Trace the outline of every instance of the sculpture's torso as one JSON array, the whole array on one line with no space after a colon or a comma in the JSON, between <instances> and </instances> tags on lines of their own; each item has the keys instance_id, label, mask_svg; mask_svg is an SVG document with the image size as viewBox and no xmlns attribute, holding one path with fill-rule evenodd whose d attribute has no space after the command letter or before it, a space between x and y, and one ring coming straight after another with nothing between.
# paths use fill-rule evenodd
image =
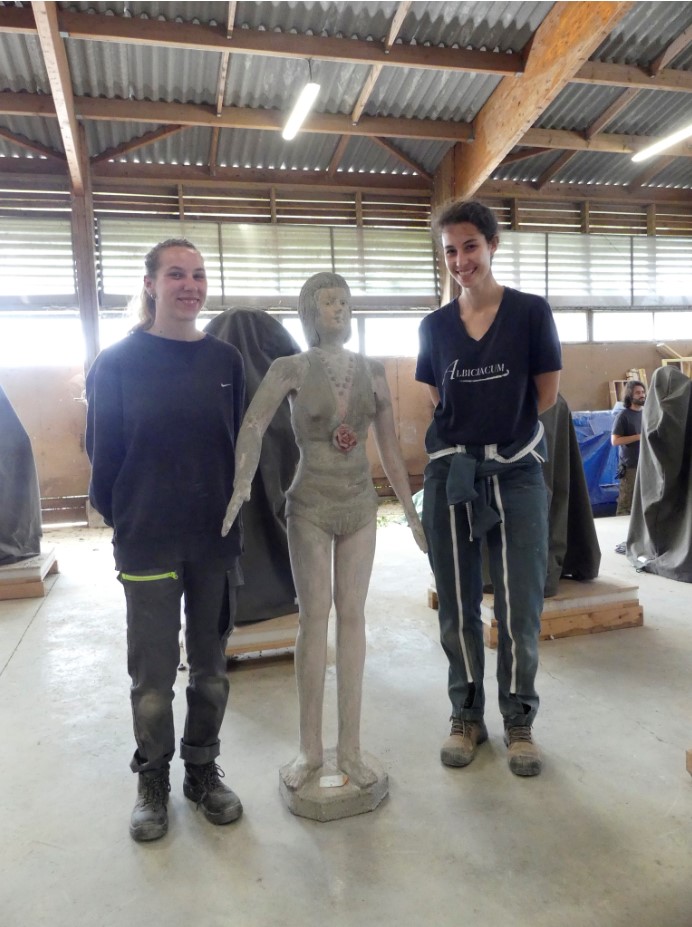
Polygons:
<instances>
[{"instance_id":1,"label":"sculpture's torso","mask_svg":"<svg viewBox=\"0 0 692 927\"><path fill-rule=\"evenodd\" d=\"M347 394L340 398L329 376L322 351L311 349L304 355L307 361L304 380L292 399L292 424L301 456L294 480L287 493L286 516L301 516L330 534L343 535L355 532L375 517L377 510L377 495L374 488L365 449L368 430L376 412L374 388L368 362L362 355L355 354L352 376ZM357 445L347 452L337 449L332 440L334 432L341 424L349 425L357 437Z\"/></svg>"}]
</instances>

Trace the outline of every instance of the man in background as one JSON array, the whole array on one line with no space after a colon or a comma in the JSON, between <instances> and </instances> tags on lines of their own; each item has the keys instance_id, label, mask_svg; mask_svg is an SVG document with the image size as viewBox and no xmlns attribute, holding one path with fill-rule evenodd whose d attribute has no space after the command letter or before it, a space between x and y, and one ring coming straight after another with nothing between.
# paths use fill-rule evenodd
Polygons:
<instances>
[{"instance_id":1,"label":"man in background","mask_svg":"<svg viewBox=\"0 0 692 927\"><path fill-rule=\"evenodd\" d=\"M619 449L619 465L617 473L619 481L619 491L616 515L629 515L631 511L632 498L640 450L642 409L646 399L646 387L640 380L629 380L626 385L623 400L624 409L617 415L613 424L611 435L611 444Z\"/></svg>"}]
</instances>

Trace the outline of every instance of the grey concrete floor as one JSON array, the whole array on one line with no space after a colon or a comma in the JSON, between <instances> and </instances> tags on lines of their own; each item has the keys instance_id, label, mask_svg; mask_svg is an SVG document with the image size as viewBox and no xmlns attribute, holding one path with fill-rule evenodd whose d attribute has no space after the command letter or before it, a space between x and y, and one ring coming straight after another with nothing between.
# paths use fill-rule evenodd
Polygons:
<instances>
[{"instance_id":1,"label":"grey concrete floor","mask_svg":"<svg viewBox=\"0 0 692 927\"><path fill-rule=\"evenodd\" d=\"M494 685L494 653L486 650L489 741L466 770L449 770L439 763L439 747L448 730L445 661L437 639L436 613L427 608L428 566L404 527L394 524L379 530L377 559L368 604L368 643L362 747L379 758L390 776L390 795L375 812L323 825L291 816L278 794L278 767L294 756L297 739L297 703L291 658L242 662L231 669L231 697L222 732L222 766L246 808L239 823L215 829L182 795L182 764L173 765L169 835L156 843L138 846L127 834L136 783L127 766L132 749L121 592L114 575L107 531L87 528L47 532L43 546L57 545L60 569L45 599L0 602L0 926L5 927L93 927L334 925L462 925L483 927L687 927L692 924L692 779L685 770L685 751L692 746L692 587L634 571L612 548L626 536L627 518L598 519L603 574L639 581L645 627L541 643L539 690L543 701L534 732L544 751L544 773L536 779L518 780L506 766ZM335 739L333 646L328 673L325 724L327 746ZM180 673L175 704L178 722L183 718L185 673Z\"/></svg>"}]
</instances>

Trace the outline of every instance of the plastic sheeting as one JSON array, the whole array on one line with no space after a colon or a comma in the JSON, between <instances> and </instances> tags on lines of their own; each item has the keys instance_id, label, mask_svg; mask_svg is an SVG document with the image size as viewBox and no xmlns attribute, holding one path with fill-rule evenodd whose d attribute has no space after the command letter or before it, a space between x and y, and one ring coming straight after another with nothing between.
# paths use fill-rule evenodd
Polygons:
<instances>
[{"instance_id":1,"label":"plastic sheeting","mask_svg":"<svg viewBox=\"0 0 692 927\"><path fill-rule=\"evenodd\" d=\"M30 439L2 387L0 385L0 565L10 564L40 554L41 524L41 510L39 486Z\"/></svg>"},{"instance_id":2,"label":"plastic sheeting","mask_svg":"<svg viewBox=\"0 0 692 927\"><path fill-rule=\"evenodd\" d=\"M582 459L591 506L595 513L606 514L615 509L619 492L616 474L618 463L618 451L611 443L611 432L616 413L606 411L574 412L572 417Z\"/></svg>"},{"instance_id":3,"label":"plastic sheeting","mask_svg":"<svg viewBox=\"0 0 692 927\"><path fill-rule=\"evenodd\" d=\"M256 622L294 613L297 608L289 555L285 511L285 494L293 479L299 455L292 428L288 401L284 400L264 435L258 468L253 480L251 499L243 505L244 552L241 561L245 584L238 588L236 624ZM243 357L247 385L246 399L249 404L272 362L279 357L300 353L300 348L282 325L264 310L241 308L231 308L219 314L205 326L205 331L235 346Z\"/></svg>"}]
</instances>

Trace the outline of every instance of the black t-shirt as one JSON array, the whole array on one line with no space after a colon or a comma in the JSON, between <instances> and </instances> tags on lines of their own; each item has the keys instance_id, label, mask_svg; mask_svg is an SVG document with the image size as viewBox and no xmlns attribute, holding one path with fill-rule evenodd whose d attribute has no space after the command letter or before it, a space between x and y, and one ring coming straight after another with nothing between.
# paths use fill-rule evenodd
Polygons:
<instances>
[{"instance_id":1,"label":"black t-shirt","mask_svg":"<svg viewBox=\"0 0 692 927\"><path fill-rule=\"evenodd\" d=\"M631 408L623 408L614 421L611 434L624 437L641 434L642 413ZM641 442L637 441L626 445L622 445L618 447L620 462L628 468L636 468L638 464Z\"/></svg>"},{"instance_id":2,"label":"black t-shirt","mask_svg":"<svg viewBox=\"0 0 692 927\"><path fill-rule=\"evenodd\" d=\"M562 366L560 345L550 306L542 297L505 287L496 316L488 330L479 341L470 337L460 317L458 302L454 300L423 319L419 330L420 350L416 370L416 379L437 388L441 399L434 415L440 439L451 444L506 444L529 441L535 432L537 421L537 399L533 376L560 370Z\"/></svg>"}]
</instances>

